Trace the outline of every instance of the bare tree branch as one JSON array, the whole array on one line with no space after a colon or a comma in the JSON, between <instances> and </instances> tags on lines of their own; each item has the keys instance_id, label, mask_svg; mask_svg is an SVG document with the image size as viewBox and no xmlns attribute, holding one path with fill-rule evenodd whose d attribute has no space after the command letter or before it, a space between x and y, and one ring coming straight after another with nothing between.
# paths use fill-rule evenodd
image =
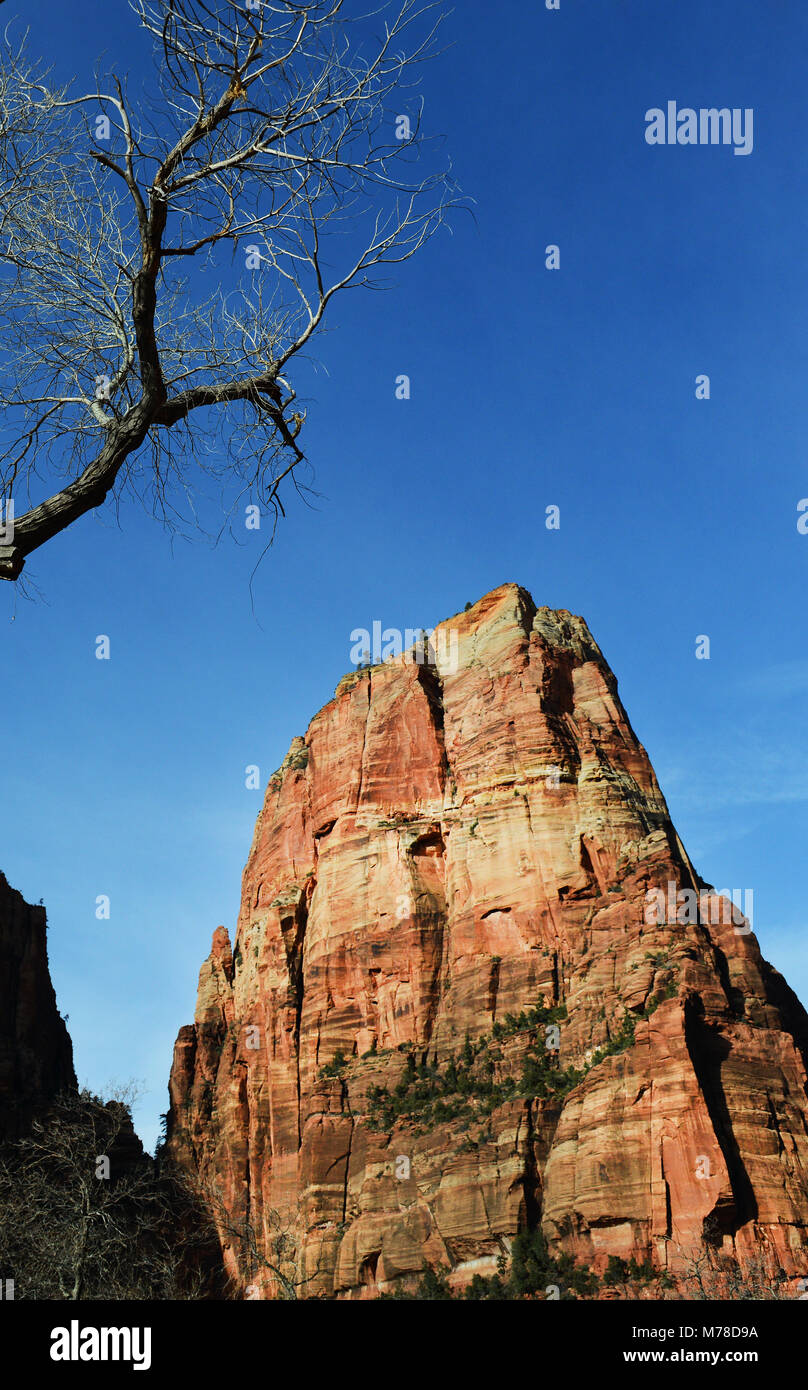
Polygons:
<instances>
[{"instance_id":1,"label":"bare tree branch","mask_svg":"<svg viewBox=\"0 0 808 1390\"><path fill-rule=\"evenodd\" d=\"M193 1298L215 1295L219 1287L210 1266L215 1263L216 1233L199 1202L179 1175L158 1173L155 1162L143 1153L132 1127L130 1109L134 1089L126 1087L106 1102L86 1091L63 1093L22 1139L0 1146L0 1268L15 1281L15 1298L22 1300L60 1299Z\"/></svg>"},{"instance_id":2,"label":"bare tree branch","mask_svg":"<svg viewBox=\"0 0 808 1390\"><path fill-rule=\"evenodd\" d=\"M431 0L386 0L373 16L351 21L337 0L201 0L131 0L133 13L156 47L158 92L134 103L117 73L84 94L59 88L8 41L0 77L0 388L6 408L0 439L0 497L14 498L14 535L0 533L0 578L16 579L30 554L91 510L127 490L147 502L167 525L184 530L196 523L193 497L212 479L225 517L245 497L283 515L281 484L301 485L295 474L305 458L299 439L304 422L288 371L320 329L332 298L349 287L372 285L375 268L412 258L441 224L451 201L448 175L419 173L425 155L413 84L423 62L434 56L437 25ZM411 122L390 105L412 102ZM335 250L343 251L340 269L328 269Z\"/></svg>"}]
</instances>

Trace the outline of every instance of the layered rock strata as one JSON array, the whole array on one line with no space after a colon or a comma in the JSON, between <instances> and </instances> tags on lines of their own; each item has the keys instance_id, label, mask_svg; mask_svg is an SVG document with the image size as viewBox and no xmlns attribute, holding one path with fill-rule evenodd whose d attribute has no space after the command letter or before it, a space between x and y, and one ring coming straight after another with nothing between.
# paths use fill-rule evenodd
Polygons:
<instances>
[{"instance_id":1,"label":"layered rock strata","mask_svg":"<svg viewBox=\"0 0 808 1390\"><path fill-rule=\"evenodd\" d=\"M248 1295L367 1297L410 1280L427 1265L449 1265L455 1282L492 1270L517 1231L540 1225L552 1243L598 1271L613 1254L682 1276L705 1241L743 1266L760 1261L773 1277L801 1275L808 1209L808 1017L780 975L765 962L744 918L697 876L671 822L656 776L618 698L617 683L582 618L536 606L524 589L506 584L436 630L434 665L402 658L346 676L269 783L246 868L234 947L221 927L201 972L195 1022L179 1032L170 1081L169 1152L202 1183L218 1222L226 1268Z\"/></svg>"}]
</instances>

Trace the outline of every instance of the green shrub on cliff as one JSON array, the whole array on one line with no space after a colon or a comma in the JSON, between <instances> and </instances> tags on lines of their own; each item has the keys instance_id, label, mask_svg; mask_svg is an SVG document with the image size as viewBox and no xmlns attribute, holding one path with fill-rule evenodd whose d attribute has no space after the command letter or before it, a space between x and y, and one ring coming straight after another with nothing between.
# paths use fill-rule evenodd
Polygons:
<instances>
[{"instance_id":1,"label":"green shrub on cliff","mask_svg":"<svg viewBox=\"0 0 808 1390\"><path fill-rule=\"evenodd\" d=\"M551 1027L568 1018L565 1004L546 1006L542 997L535 1007L523 1011L517 1016L509 1012L502 1021L494 1023L491 1033L472 1042L467 1034L460 1054L442 1064L417 1062L413 1051L408 1052L404 1071L391 1093L387 1087L372 1086L367 1093L367 1121L372 1130L391 1130L398 1121L418 1123L419 1131L456 1119L482 1122L498 1107L519 1097L544 1102L561 1101L583 1080L587 1073L607 1058L634 1046L637 1019L650 1017L662 1001L676 993L676 983L672 981L659 993L650 997L642 1014L636 1015L626 1010L616 1033L587 1057L584 1067L560 1065L558 1048L551 1043ZM500 1044L517 1037L522 1041L521 1072L518 1079L505 1069L509 1061ZM338 1075L336 1057L330 1068L323 1068L323 1075ZM510 1066L520 1060L511 1049ZM342 1068L348 1064L339 1055Z\"/></svg>"},{"instance_id":2,"label":"green shrub on cliff","mask_svg":"<svg viewBox=\"0 0 808 1390\"><path fill-rule=\"evenodd\" d=\"M330 1064L324 1065L321 1069L320 1075L323 1077L340 1077L348 1065L348 1061L340 1049L335 1054Z\"/></svg>"},{"instance_id":3,"label":"green shrub on cliff","mask_svg":"<svg viewBox=\"0 0 808 1390\"><path fill-rule=\"evenodd\" d=\"M594 1296L600 1286L599 1277L579 1266L568 1254L552 1255L540 1230L518 1234L512 1244L510 1266L503 1256L499 1259L497 1273L489 1277L476 1274L463 1293L453 1293L449 1284L446 1269L426 1271L413 1292L399 1291L387 1297L400 1301L462 1300L467 1301L510 1301L528 1298L558 1298L567 1300Z\"/></svg>"}]
</instances>

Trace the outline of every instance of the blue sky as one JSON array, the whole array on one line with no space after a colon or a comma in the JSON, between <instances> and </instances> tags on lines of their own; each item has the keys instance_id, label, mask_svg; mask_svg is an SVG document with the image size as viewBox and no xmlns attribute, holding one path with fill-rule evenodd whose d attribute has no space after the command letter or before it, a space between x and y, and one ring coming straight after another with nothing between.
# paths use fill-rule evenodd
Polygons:
<instances>
[{"instance_id":1,"label":"blue sky","mask_svg":"<svg viewBox=\"0 0 808 1390\"><path fill-rule=\"evenodd\" d=\"M808 699L808 537L797 533L797 501L808 496L805 418L808 393L805 71L808 13L802 1L562 0L558 13L520 0L465 0L446 21L451 50L424 72L425 129L443 136L457 180L476 205L391 278L390 291L344 296L317 348L305 442L320 496L313 509L295 499L249 593L249 580L265 531L211 546L174 542L131 503L86 519L32 557L27 571L40 593L33 602L0 585L4 789L0 865L15 888L49 908L51 973L73 1038L79 1079L97 1088L134 1076L146 1088L136 1116L144 1140L154 1143L177 1029L193 1017L197 975L217 923L235 924L241 875L262 793L245 789L244 767L259 764L262 786L348 667L352 628L430 626L498 584L514 579L543 603L583 613L616 674L631 721L650 754L682 838L703 877L720 887L752 888L760 946L808 1003L804 862L808 804L805 703ZM25 4L33 43L64 77L91 78L97 56L138 53L125 4ZM685 105L754 108L754 152L742 158L727 147L653 147L644 140L646 109ZM544 269L546 244L561 246L561 270ZM561 530L544 529L545 506L561 506ZM395 400L395 377L411 376L411 400ZM110 636L111 661L95 660L95 637ZM95 898L110 895L110 921L95 920ZM711 400L696 400L695 378L710 375ZM711 660L695 659L698 635L711 637ZM12 0L3 21L24 8Z\"/></svg>"}]
</instances>

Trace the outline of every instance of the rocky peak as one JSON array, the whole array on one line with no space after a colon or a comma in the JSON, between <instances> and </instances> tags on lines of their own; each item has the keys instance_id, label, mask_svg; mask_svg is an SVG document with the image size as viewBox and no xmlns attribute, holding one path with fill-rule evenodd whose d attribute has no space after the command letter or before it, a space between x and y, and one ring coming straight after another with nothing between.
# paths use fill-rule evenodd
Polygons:
<instances>
[{"instance_id":1,"label":"rocky peak","mask_svg":"<svg viewBox=\"0 0 808 1390\"><path fill-rule=\"evenodd\" d=\"M808 1121L805 1065L808 1017L782 979L763 959L747 922L696 874L673 826L655 774L619 700L617 682L581 617L536 606L526 590L508 583L434 630L430 665L407 654L346 676L270 780L246 867L234 951L221 928L202 972L195 1024L180 1031L171 1081L170 1149L211 1195L227 1270L242 1287L268 1295L279 1288L278 1228L283 1234L283 1279L306 1294L366 1297L411 1279L427 1265L447 1265L456 1284L493 1269L517 1232L540 1227L550 1243L597 1271L612 1257L634 1258L678 1278L706 1241L741 1264L763 1258L772 1277L797 1274L808 1215ZM254 1244L232 1238L249 1226Z\"/></svg>"}]
</instances>

